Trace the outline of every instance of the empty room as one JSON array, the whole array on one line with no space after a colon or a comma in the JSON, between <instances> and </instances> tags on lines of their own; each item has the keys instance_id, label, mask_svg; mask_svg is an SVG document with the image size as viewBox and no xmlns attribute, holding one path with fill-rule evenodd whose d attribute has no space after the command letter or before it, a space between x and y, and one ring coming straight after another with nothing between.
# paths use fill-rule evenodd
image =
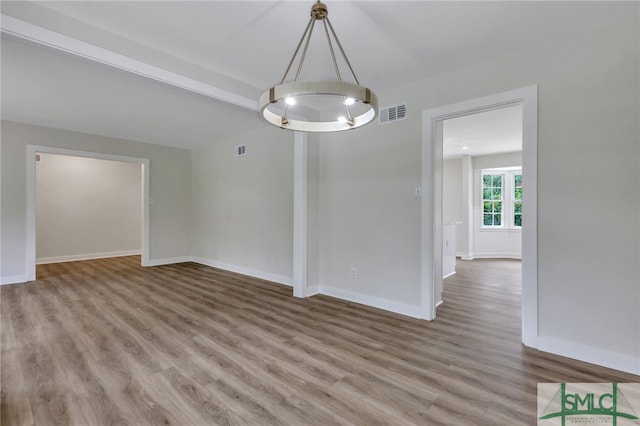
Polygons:
<instances>
[{"instance_id":1,"label":"empty room","mask_svg":"<svg viewBox=\"0 0 640 426\"><path fill-rule=\"evenodd\" d=\"M224 1L1 1L0 246L0 421L2 425L494 425L636 424L640 417L640 2L633 1Z\"/></svg>"}]
</instances>

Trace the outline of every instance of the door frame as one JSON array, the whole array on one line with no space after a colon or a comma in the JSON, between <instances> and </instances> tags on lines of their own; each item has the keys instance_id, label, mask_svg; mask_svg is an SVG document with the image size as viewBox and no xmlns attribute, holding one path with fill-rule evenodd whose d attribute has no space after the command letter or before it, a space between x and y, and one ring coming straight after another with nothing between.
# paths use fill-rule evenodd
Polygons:
<instances>
[{"instance_id":1,"label":"door frame","mask_svg":"<svg viewBox=\"0 0 640 426\"><path fill-rule=\"evenodd\" d=\"M442 167L443 161L442 126L443 120L521 104L523 109L522 162L523 179L527 186L523 199L522 256L522 341L526 346L537 347L538 341L538 293L537 270L537 164L538 86L534 85L448 105L438 107L423 111L422 152L422 181L423 195L421 205L421 317L428 320L434 320L436 316L435 290L438 285L442 285L442 273L438 274L442 267Z\"/></svg>"},{"instance_id":2,"label":"door frame","mask_svg":"<svg viewBox=\"0 0 640 426\"><path fill-rule=\"evenodd\" d=\"M142 241L141 266L149 266L149 159L84 151L56 147L27 144L26 167L27 176L26 183L26 199L27 203L26 216L26 265L27 281L34 281L36 277L36 152L106 160L135 163L142 165L141 177L142 181Z\"/></svg>"}]
</instances>

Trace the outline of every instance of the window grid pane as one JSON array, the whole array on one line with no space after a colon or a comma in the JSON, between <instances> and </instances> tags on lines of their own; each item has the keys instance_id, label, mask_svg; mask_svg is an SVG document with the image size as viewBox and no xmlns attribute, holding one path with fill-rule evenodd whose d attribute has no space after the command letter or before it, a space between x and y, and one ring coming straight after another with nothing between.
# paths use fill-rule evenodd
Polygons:
<instances>
[{"instance_id":1,"label":"window grid pane","mask_svg":"<svg viewBox=\"0 0 640 426\"><path fill-rule=\"evenodd\" d=\"M513 225L516 227L522 227L522 193L523 189L522 182L522 174L515 174L514 177L514 191L513 216Z\"/></svg>"},{"instance_id":2,"label":"window grid pane","mask_svg":"<svg viewBox=\"0 0 640 426\"><path fill-rule=\"evenodd\" d=\"M501 174L484 174L482 177L482 192L483 214L483 226L502 226L503 177Z\"/></svg>"}]
</instances>

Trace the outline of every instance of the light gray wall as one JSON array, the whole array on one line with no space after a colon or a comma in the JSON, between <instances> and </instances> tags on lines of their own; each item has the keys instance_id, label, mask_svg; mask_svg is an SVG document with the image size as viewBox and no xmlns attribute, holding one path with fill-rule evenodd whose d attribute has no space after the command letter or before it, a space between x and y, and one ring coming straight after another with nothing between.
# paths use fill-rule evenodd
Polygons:
<instances>
[{"instance_id":1,"label":"light gray wall","mask_svg":"<svg viewBox=\"0 0 640 426\"><path fill-rule=\"evenodd\" d=\"M38 263L82 259L136 253L140 253L142 246L142 165L135 163L114 161L41 153L36 164L36 224L37 234L36 257Z\"/></svg>"},{"instance_id":2,"label":"light gray wall","mask_svg":"<svg viewBox=\"0 0 640 426\"><path fill-rule=\"evenodd\" d=\"M541 341L556 348L578 348L583 354L598 348L629 364L640 359L639 191L639 73L638 16L626 22L567 40L487 62L379 95L381 106L407 101L408 119L385 125L372 124L354 132L323 135L320 151L320 272L322 284L414 306L419 301L420 203L414 196L414 189L420 182L421 170L422 110L539 84L538 169L538 250L539 330ZM359 266L360 279L349 279L349 266Z\"/></svg>"},{"instance_id":3,"label":"light gray wall","mask_svg":"<svg viewBox=\"0 0 640 426\"><path fill-rule=\"evenodd\" d=\"M473 165L474 171L480 173L482 169L494 168L522 166L522 152L509 153L486 155L473 157ZM480 180L476 178L477 187L474 191L474 202L480 202Z\"/></svg>"},{"instance_id":4,"label":"light gray wall","mask_svg":"<svg viewBox=\"0 0 640 426\"><path fill-rule=\"evenodd\" d=\"M467 253L466 222L466 211L464 201L466 201L463 192L463 164L462 159L453 159L443 161L443 224L455 224L455 235L456 253Z\"/></svg>"},{"instance_id":5,"label":"light gray wall","mask_svg":"<svg viewBox=\"0 0 640 426\"><path fill-rule=\"evenodd\" d=\"M420 302L420 199L415 197L415 188L420 185L420 133L411 136L397 131L414 120L408 119L398 126L373 124L357 131L323 135L319 148L319 247L320 281L323 291L364 302L390 301L402 309ZM357 268L358 277L354 279L349 275L352 267ZM381 105L388 103L383 98Z\"/></svg>"},{"instance_id":6,"label":"light gray wall","mask_svg":"<svg viewBox=\"0 0 640 426\"><path fill-rule=\"evenodd\" d=\"M443 223L453 223L463 221L464 217L462 187L462 159L452 159L443 162Z\"/></svg>"},{"instance_id":7,"label":"light gray wall","mask_svg":"<svg viewBox=\"0 0 640 426\"><path fill-rule=\"evenodd\" d=\"M287 283L291 282L293 270L293 133L271 127L223 141L217 141L211 146L193 151L193 254L197 260L204 263ZM234 146L245 144L247 155L234 158Z\"/></svg>"},{"instance_id":8,"label":"light gray wall","mask_svg":"<svg viewBox=\"0 0 640 426\"><path fill-rule=\"evenodd\" d=\"M49 128L6 121L2 121L1 170L1 238L2 248L1 275L4 281L8 277L20 277L26 275L26 153L27 144L48 146L108 154L145 158L150 159L150 195L154 202L150 207L149 220L150 260L153 262L188 257L190 253L191 184L190 180L191 162L191 155L190 151Z\"/></svg>"}]
</instances>

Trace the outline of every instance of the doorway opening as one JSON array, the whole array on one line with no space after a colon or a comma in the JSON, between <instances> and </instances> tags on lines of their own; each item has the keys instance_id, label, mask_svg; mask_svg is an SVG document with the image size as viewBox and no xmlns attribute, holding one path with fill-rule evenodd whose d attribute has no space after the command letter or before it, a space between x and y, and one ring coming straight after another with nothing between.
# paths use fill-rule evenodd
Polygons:
<instances>
[{"instance_id":1,"label":"doorway opening","mask_svg":"<svg viewBox=\"0 0 640 426\"><path fill-rule=\"evenodd\" d=\"M82 167L91 164L95 165L100 163L86 160L108 160L109 162L132 163L139 165L140 178L133 189L137 194L139 203L132 201L133 214L140 214L140 221L132 226L141 231L139 244L132 243L140 248L135 250L141 253L141 266L146 266L149 262L149 160L141 158L72 150L45 146L27 145L27 255L26 260L27 280L32 281L36 279L36 265L38 256L41 263L69 260L78 260L82 258L91 258L106 257L118 254L113 252L92 253L88 256L84 255L72 255L72 251L56 256L46 255L56 251L47 251L47 247L41 244L39 254L37 249L36 232L38 218L42 226L43 220L55 221L55 218L48 218L38 217L36 209L37 204L36 191L39 185L41 190L46 187L47 182L38 182L36 172L37 161L46 157L53 163L65 163L67 168L72 163ZM91 239L78 234L76 238L71 235L74 231L69 229L68 240L77 239L87 252L91 251ZM91 193L91 184L86 182L78 182L78 186L85 186L84 191L85 197ZM107 200L93 200L81 200L77 206L82 209L83 204ZM100 231L94 223L93 230L96 238L100 238ZM93 185L99 185L99 176L96 175ZM40 202L56 203L56 200L41 200ZM59 179L69 179L62 176L58 174ZM129 198L137 196L134 192ZM73 200L65 200L71 204ZM66 201L60 198L61 203ZM119 194L113 194L117 198Z\"/></svg>"},{"instance_id":2,"label":"doorway opening","mask_svg":"<svg viewBox=\"0 0 640 426\"><path fill-rule=\"evenodd\" d=\"M434 320L436 316L436 306L439 302L438 291L442 291L443 273L443 125L445 120L511 107L520 106L522 110L522 180L527 182L526 195L522 204L522 217L526 218L522 224L522 339L526 346L537 347L537 190L537 85L423 111L422 176L423 196L422 200L421 259L421 316L428 320Z\"/></svg>"}]
</instances>

